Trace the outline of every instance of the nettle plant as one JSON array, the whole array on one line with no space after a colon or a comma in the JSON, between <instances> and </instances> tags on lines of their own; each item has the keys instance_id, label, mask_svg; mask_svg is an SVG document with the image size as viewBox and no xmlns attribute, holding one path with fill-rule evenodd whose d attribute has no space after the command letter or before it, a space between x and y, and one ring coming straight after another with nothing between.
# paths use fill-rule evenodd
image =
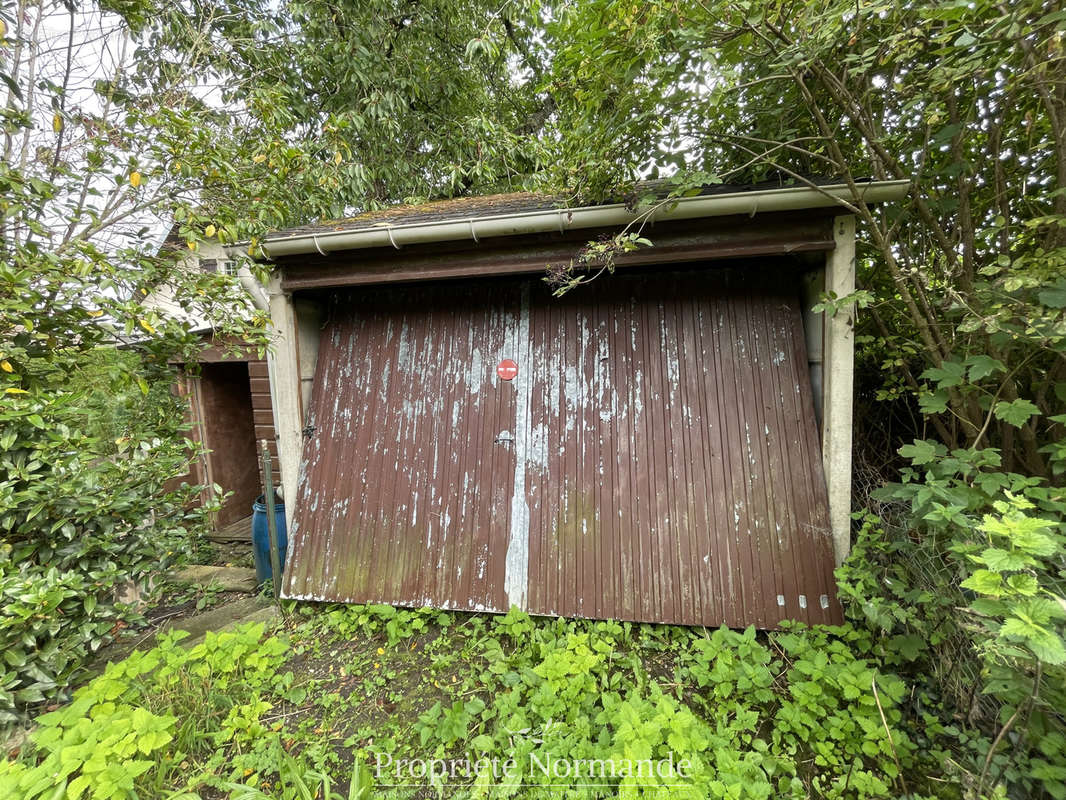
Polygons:
<instances>
[{"instance_id":1,"label":"nettle plant","mask_svg":"<svg viewBox=\"0 0 1066 800\"><path fill-rule=\"evenodd\" d=\"M1001 457L994 449L948 451L945 446L928 440L901 447L901 454L911 459L916 468L904 468L901 482L881 491L882 498L909 500L912 518L931 536L946 537L945 546L957 565L960 587L972 593L969 608L982 627L995 634L994 640L982 642L982 649L992 654L1001 648L1010 655L1057 666L1066 662L1062 623L1066 616L1062 560L1066 552L1066 492L1037 477L998 471Z\"/></svg>"},{"instance_id":2,"label":"nettle plant","mask_svg":"<svg viewBox=\"0 0 1066 800\"><path fill-rule=\"evenodd\" d=\"M995 626L996 638L981 644L982 650L999 651L1015 657L1031 658L1048 665L1059 666L1066 662L1062 620L1066 619L1066 604L1061 594L1063 583L1052 575L1042 574L1049 565L1047 560L1062 556L1066 540L1058 530L1062 524L1042 517L1029 515L1035 505L1025 498L1010 495L1008 501L993 501L994 514L984 514L978 529L984 535L984 541L960 543L954 550L979 566L959 585L979 595L969 606L973 611L983 616Z\"/></svg>"}]
</instances>

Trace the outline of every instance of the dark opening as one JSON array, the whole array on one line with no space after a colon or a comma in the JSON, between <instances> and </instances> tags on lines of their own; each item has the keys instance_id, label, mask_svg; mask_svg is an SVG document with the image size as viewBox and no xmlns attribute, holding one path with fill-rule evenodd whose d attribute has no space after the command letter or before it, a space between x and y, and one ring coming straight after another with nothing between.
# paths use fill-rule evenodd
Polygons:
<instances>
[{"instance_id":1,"label":"dark opening","mask_svg":"<svg viewBox=\"0 0 1066 800\"><path fill-rule=\"evenodd\" d=\"M226 499L216 519L216 526L222 527L250 515L252 504L260 492L257 453L248 366L245 362L202 364L201 385L204 429L212 480L232 495Z\"/></svg>"}]
</instances>

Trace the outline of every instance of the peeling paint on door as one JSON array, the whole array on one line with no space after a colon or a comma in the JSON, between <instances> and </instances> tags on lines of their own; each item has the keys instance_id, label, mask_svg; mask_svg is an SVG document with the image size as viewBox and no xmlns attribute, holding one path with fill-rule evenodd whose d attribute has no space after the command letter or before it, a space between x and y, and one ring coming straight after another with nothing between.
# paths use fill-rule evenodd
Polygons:
<instances>
[{"instance_id":1,"label":"peeling paint on door","mask_svg":"<svg viewBox=\"0 0 1066 800\"><path fill-rule=\"evenodd\" d=\"M529 412L530 390L530 369L520 367L514 379L509 382L515 393L515 432L514 443L515 457L514 480L511 499L511 512L508 543L505 557L504 592L508 606L526 607L528 567L529 511L525 489L527 461L530 447L530 421ZM513 346L519 364L531 365L529 330L530 324L530 286L523 283L520 293L520 304Z\"/></svg>"},{"instance_id":2,"label":"peeling paint on door","mask_svg":"<svg viewBox=\"0 0 1066 800\"><path fill-rule=\"evenodd\" d=\"M322 337L311 421L317 433L306 445L285 591L291 597L497 611L516 605L534 613L689 624L773 627L786 617L813 623L839 621L819 448L808 381L795 272L752 263L746 271L701 269L606 277L555 300L539 280L504 280L370 289L339 294ZM513 380L502 380L495 372L505 358L518 366Z\"/></svg>"}]
</instances>

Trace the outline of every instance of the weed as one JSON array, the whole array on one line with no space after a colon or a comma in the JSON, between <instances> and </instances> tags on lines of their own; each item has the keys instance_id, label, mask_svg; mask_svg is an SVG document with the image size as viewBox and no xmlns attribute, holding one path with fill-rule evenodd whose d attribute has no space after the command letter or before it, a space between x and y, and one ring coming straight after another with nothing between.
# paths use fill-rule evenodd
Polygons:
<instances>
[{"instance_id":1,"label":"weed","mask_svg":"<svg viewBox=\"0 0 1066 800\"><path fill-rule=\"evenodd\" d=\"M191 650L180 647L180 634L165 635L157 648L114 665L76 695L74 703L47 716L23 756L0 766L0 793L37 800L58 791L95 800L186 800L223 796L235 800L343 800L343 775L351 798L422 796L427 790L451 797L572 797L889 798L910 790L908 776L921 768L921 753L900 725L903 683L862 657L870 642L852 628L812 629L796 626L773 635L620 623L534 619L516 610L499 617L353 606L300 609L284 635L267 635L262 625L210 636Z\"/></svg>"}]
</instances>

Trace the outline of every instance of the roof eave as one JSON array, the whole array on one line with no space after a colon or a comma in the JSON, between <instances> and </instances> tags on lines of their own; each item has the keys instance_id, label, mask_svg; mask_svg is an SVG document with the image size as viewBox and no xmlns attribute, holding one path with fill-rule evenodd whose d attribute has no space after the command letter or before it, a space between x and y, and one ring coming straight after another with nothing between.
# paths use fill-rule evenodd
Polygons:
<instances>
[{"instance_id":1,"label":"roof eave","mask_svg":"<svg viewBox=\"0 0 1066 800\"><path fill-rule=\"evenodd\" d=\"M391 246L398 249L405 245L472 239L476 242L488 238L624 225L642 217L654 222L835 207L840 206L843 212L855 198L852 187L845 183L821 186L790 187L671 199L651 208L636 211L621 203L595 206L576 207L392 225L386 224L364 229L303 234L267 240L262 245L262 252L270 259L312 253L323 255L333 252ZM864 203L894 202L906 196L910 181L900 180L858 184L855 188Z\"/></svg>"}]
</instances>

